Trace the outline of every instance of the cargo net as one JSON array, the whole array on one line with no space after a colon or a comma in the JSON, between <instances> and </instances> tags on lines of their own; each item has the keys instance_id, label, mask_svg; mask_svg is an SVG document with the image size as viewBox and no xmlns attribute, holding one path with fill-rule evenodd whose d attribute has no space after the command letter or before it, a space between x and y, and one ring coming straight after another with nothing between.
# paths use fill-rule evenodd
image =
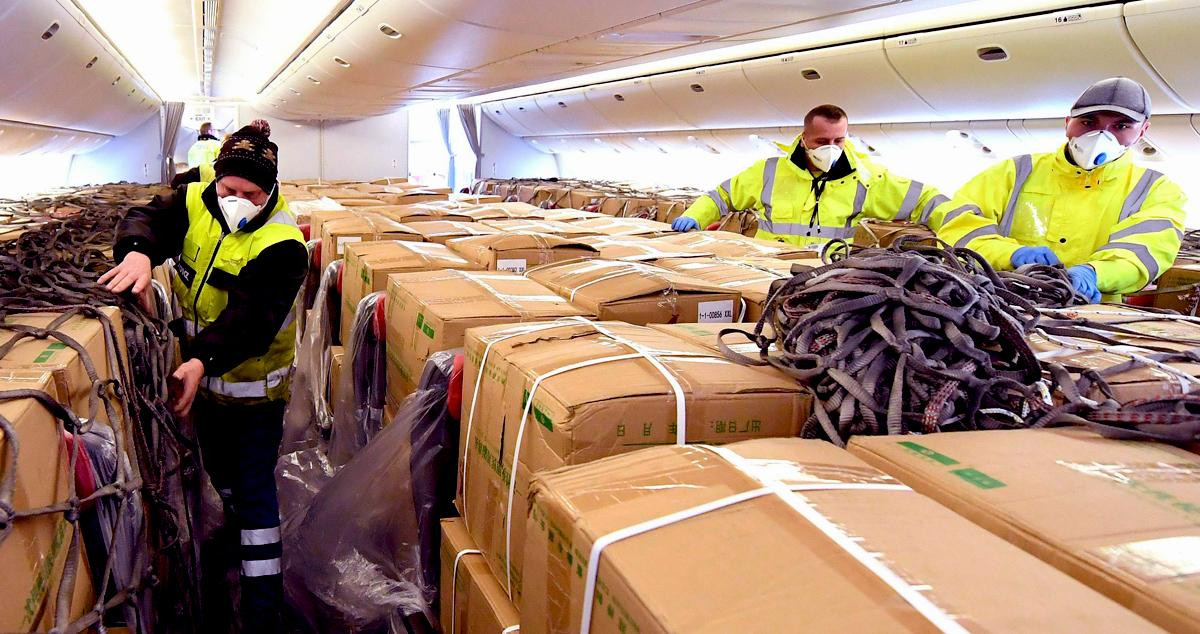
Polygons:
<instances>
[{"instance_id":1,"label":"cargo net","mask_svg":"<svg viewBox=\"0 0 1200 634\"><path fill-rule=\"evenodd\" d=\"M42 508L14 508L13 497L26 459L13 421L0 418L5 443L0 470L0 550L24 524L46 516L59 517L70 525L66 563L58 577L36 583L45 590L56 589L40 607L30 600L24 603L29 629L70 632L121 625L133 632L196 632L200 616L199 571L192 529L192 492L198 482L199 465L196 447L169 412L165 399L174 343L161 315L167 315L167 293L160 288L148 302L112 295L95 281L114 264L109 253L118 220L134 199L147 200L154 191L142 186L118 185L33 200L0 202L0 275L0 341L0 360L21 342L33 339L54 342L78 352L92 386L86 411L77 411L37 389L0 390L0 403L33 398L55 418L67 448L66 497ZM75 316L96 320L102 325L108 359L91 358L83 346L59 328ZM48 312L60 315L43 328L10 323L23 314ZM91 606L72 606L76 584L91 581L97 598ZM123 332L99 309L103 305L120 307ZM123 333L128 357L117 343ZM108 379L101 378L100 368L108 368ZM12 597L0 597L0 602L18 601Z\"/></svg>"},{"instance_id":2,"label":"cargo net","mask_svg":"<svg viewBox=\"0 0 1200 634\"><path fill-rule=\"evenodd\" d=\"M1040 319L1036 303L1061 304L1077 301L1063 269L1026 269L1009 275L996 273L980 256L969 250L919 245L903 239L888 249L865 249L848 256L845 243L835 243L824 251L825 266L795 271L793 278L776 282L765 310L750 336L761 352L758 359L746 358L724 344L729 330L721 334L725 355L742 363L771 365L797 379L814 397L814 410L802 429L803 437L827 439L843 446L851 436L1037 427L1050 408L1050 387L1043 379L1041 366L1025 337Z\"/></svg>"}]
</instances>

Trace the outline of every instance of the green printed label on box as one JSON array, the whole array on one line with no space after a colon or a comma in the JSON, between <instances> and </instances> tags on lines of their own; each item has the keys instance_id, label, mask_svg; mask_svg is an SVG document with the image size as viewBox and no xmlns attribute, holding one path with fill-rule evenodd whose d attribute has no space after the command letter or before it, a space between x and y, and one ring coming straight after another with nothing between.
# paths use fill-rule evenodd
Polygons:
<instances>
[{"instance_id":1,"label":"green printed label on box","mask_svg":"<svg viewBox=\"0 0 1200 634\"><path fill-rule=\"evenodd\" d=\"M948 466L957 465L959 462L950 457L935 451L917 443L909 441L902 441L897 444L911 451L941 464Z\"/></svg>"},{"instance_id":2,"label":"green printed label on box","mask_svg":"<svg viewBox=\"0 0 1200 634\"><path fill-rule=\"evenodd\" d=\"M969 483L981 489L993 489L1005 487L1006 484L982 472L972 468L965 468L951 471L951 473L959 477Z\"/></svg>"},{"instance_id":3,"label":"green printed label on box","mask_svg":"<svg viewBox=\"0 0 1200 634\"><path fill-rule=\"evenodd\" d=\"M56 342L48 345L46 349L34 360L34 363L46 363L53 357L56 352L67 348L66 344L60 342Z\"/></svg>"}]
</instances>

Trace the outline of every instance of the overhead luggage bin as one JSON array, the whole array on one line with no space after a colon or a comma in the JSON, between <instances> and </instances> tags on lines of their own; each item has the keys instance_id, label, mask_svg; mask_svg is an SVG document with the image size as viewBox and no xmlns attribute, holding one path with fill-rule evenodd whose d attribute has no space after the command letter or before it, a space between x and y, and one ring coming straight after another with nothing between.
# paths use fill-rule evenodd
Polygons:
<instances>
[{"instance_id":1,"label":"overhead luggage bin","mask_svg":"<svg viewBox=\"0 0 1200 634\"><path fill-rule=\"evenodd\" d=\"M535 102L545 116L549 119L564 133L577 134L589 132L598 133L612 133L623 131L606 119L588 102L581 89L534 96Z\"/></svg>"},{"instance_id":2,"label":"overhead luggage bin","mask_svg":"<svg viewBox=\"0 0 1200 634\"><path fill-rule=\"evenodd\" d=\"M1025 145L1023 153L1038 152L1047 152L1054 151L1066 143L1065 126L1064 117L1059 118L1037 119L1026 119L1020 121L1020 131L1024 133Z\"/></svg>"},{"instance_id":3,"label":"overhead luggage bin","mask_svg":"<svg viewBox=\"0 0 1200 634\"><path fill-rule=\"evenodd\" d=\"M787 143L781 137L779 128L744 128L737 129L713 130L711 134L718 147L732 154L763 157L780 156L784 153L777 147L775 143Z\"/></svg>"},{"instance_id":4,"label":"overhead luggage bin","mask_svg":"<svg viewBox=\"0 0 1200 634\"><path fill-rule=\"evenodd\" d=\"M1200 48L1197 44L1197 27L1200 23L1200 0L1141 0L1124 4L1125 22L1136 46L1166 83L1190 105L1192 110L1200 109L1200 72L1197 72L1196 61L1200 54Z\"/></svg>"},{"instance_id":5,"label":"overhead luggage bin","mask_svg":"<svg viewBox=\"0 0 1200 634\"><path fill-rule=\"evenodd\" d=\"M1119 4L1068 10L1017 19L890 38L885 41L887 57L908 84L945 119L974 119L996 117L1063 117L1083 89L1099 79L1114 76L1130 77L1142 83L1150 93L1157 113L1185 112L1186 108L1155 74L1129 37Z\"/></svg>"},{"instance_id":6,"label":"overhead luggage bin","mask_svg":"<svg viewBox=\"0 0 1200 634\"><path fill-rule=\"evenodd\" d=\"M482 110L485 115L506 131L515 136L531 136L534 134L522 125L513 117L507 111L503 102L498 102L483 103Z\"/></svg>"},{"instance_id":7,"label":"overhead luggage bin","mask_svg":"<svg viewBox=\"0 0 1200 634\"><path fill-rule=\"evenodd\" d=\"M1200 160L1200 135L1194 125L1197 115L1188 115L1173 115L1153 116L1151 120L1152 124L1144 139L1148 144L1138 148L1144 161L1164 161L1180 159L1190 162Z\"/></svg>"},{"instance_id":8,"label":"overhead luggage bin","mask_svg":"<svg viewBox=\"0 0 1200 634\"><path fill-rule=\"evenodd\" d=\"M111 140L110 136L86 132L64 130L5 121L0 121L0 155L12 155L38 153L84 153L96 149Z\"/></svg>"},{"instance_id":9,"label":"overhead luggage bin","mask_svg":"<svg viewBox=\"0 0 1200 634\"><path fill-rule=\"evenodd\" d=\"M507 112L523 127L535 135L558 134L563 134L567 131L544 113L533 96L528 96L504 101L504 105Z\"/></svg>"},{"instance_id":10,"label":"overhead luggage bin","mask_svg":"<svg viewBox=\"0 0 1200 634\"><path fill-rule=\"evenodd\" d=\"M673 111L695 128L731 128L776 125L794 120L771 105L757 93L742 71L741 64L734 63L649 77L650 87Z\"/></svg>"},{"instance_id":11,"label":"overhead luggage bin","mask_svg":"<svg viewBox=\"0 0 1200 634\"><path fill-rule=\"evenodd\" d=\"M972 121L968 123L969 133L979 140L988 151L982 153L997 159L1002 159L1023 153L1025 149L1023 139L1013 132L1007 120L994 120Z\"/></svg>"},{"instance_id":12,"label":"overhead luggage bin","mask_svg":"<svg viewBox=\"0 0 1200 634\"><path fill-rule=\"evenodd\" d=\"M695 127L675 113L651 88L648 79L633 79L585 88L585 97L600 115L624 131L631 132L694 129Z\"/></svg>"},{"instance_id":13,"label":"overhead luggage bin","mask_svg":"<svg viewBox=\"0 0 1200 634\"><path fill-rule=\"evenodd\" d=\"M838 104L847 111L851 122L873 123L927 120L935 115L934 111L906 85L888 63L881 40L872 41L800 52L744 62L742 69L749 82L762 97L785 117L780 123L800 124L809 108L824 103Z\"/></svg>"}]
</instances>

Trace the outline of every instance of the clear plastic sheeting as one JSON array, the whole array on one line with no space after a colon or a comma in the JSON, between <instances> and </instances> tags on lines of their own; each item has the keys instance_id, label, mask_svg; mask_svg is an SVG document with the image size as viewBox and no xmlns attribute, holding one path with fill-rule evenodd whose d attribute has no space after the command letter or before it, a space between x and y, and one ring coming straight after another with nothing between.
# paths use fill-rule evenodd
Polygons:
<instances>
[{"instance_id":1,"label":"clear plastic sheeting","mask_svg":"<svg viewBox=\"0 0 1200 634\"><path fill-rule=\"evenodd\" d=\"M336 396L328 456L335 465L342 465L366 445L384 426L384 404L387 386L386 367L387 363L384 332L374 326L377 306L384 301L385 293L376 292L368 295L359 302L349 337L349 341L345 342L347 367L340 377L340 384L332 391Z\"/></svg>"},{"instance_id":2,"label":"clear plastic sheeting","mask_svg":"<svg viewBox=\"0 0 1200 634\"><path fill-rule=\"evenodd\" d=\"M431 607L436 599L437 495L427 486L414 486L413 465L423 469L428 463L428 448L442 446L434 439L445 434L447 387L454 354L438 352L427 364L419 389L405 401L393 422L373 437L340 468L324 459L323 446L282 456L276 476L292 484L280 490L281 505L291 517L283 525L285 590L292 605L316 632L385 632L401 617L423 616L431 623L437 622ZM427 544L433 544L434 554L431 562ZM302 499L307 492L313 495L306 505Z\"/></svg>"}]
</instances>

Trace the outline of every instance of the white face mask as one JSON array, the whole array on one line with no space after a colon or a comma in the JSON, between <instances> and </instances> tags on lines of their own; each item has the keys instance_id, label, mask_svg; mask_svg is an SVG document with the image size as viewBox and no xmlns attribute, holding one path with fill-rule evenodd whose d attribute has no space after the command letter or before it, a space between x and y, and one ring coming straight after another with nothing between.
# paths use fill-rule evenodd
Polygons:
<instances>
[{"instance_id":1,"label":"white face mask","mask_svg":"<svg viewBox=\"0 0 1200 634\"><path fill-rule=\"evenodd\" d=\"M218 199L218 205L231 231L238 231L261 211L266 205L259 206L246 199L236 196L226 196ZM274 192L274 187L267 197L268 202Z\"/></svg>"},{"instance_id":2,"label":"white face mask","mask_svg":"<svg viewBox=\"0 0 1200 634\"><path fill-rule=\"evenodd\" d=\"M1086 170L1090 170L1116 160L1123 155L1127 148L1120 143L1113 134L1105 130L1096 130L1070 140L1068 144L1068 150L1076 165Z\"/></svg>"},{"instance_id":3,"label":"white face mask","mask_svg":"<svg viewBox=\"0 0 1200 634\"><path fill-rule=\"evenodd\" d=\"M843 149L836 145L825 145L812 149L806 149L809 159L814 167L824 172L830 171L833 166L841 157L843 153Z\"/></svg>"}]
</instances>

